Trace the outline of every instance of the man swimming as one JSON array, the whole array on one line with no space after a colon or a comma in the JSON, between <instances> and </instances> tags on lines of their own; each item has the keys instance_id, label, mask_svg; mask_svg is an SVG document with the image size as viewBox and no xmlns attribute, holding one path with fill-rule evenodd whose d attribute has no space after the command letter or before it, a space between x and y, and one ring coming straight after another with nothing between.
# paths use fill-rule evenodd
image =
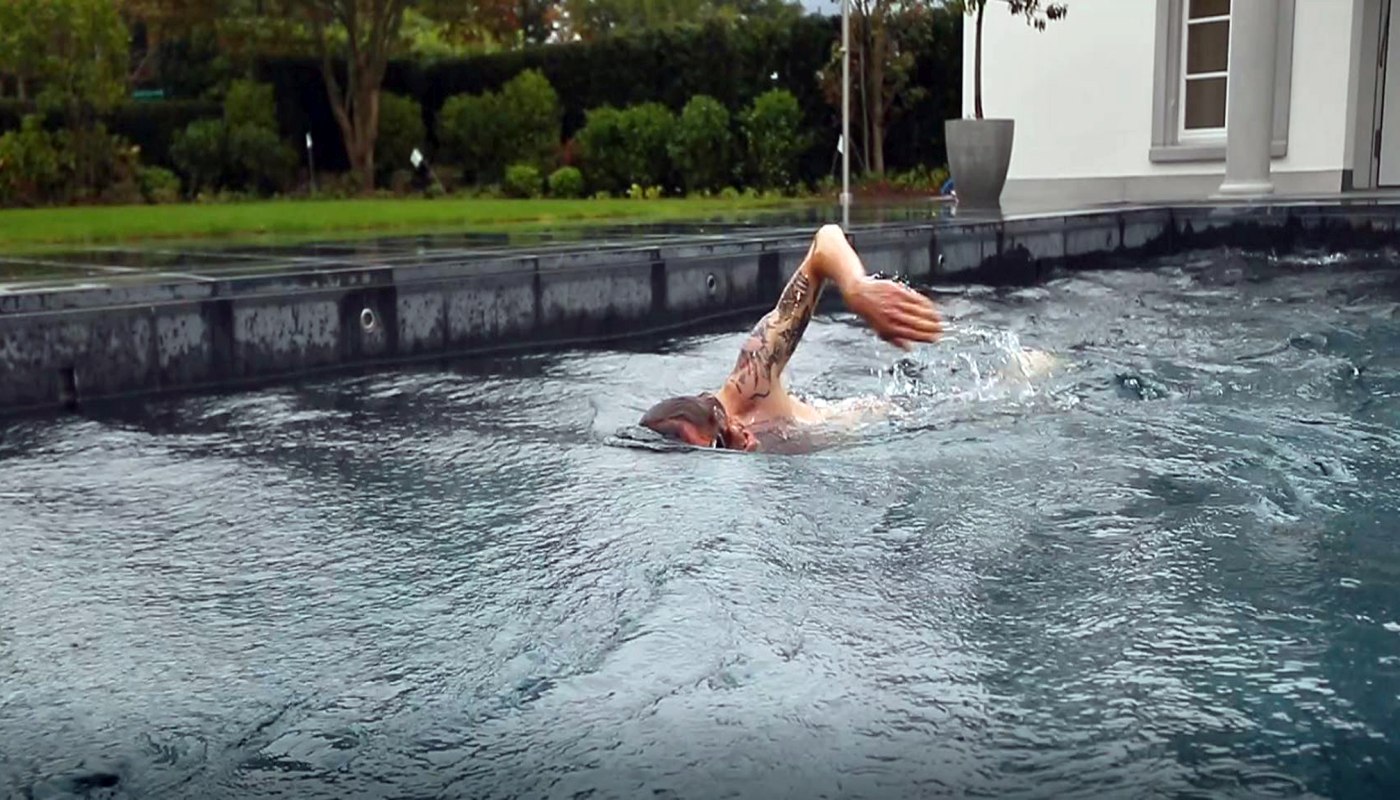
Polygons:
<instances>
[{"instance_id":1,"label":"man swimming","mask_svg":"<svg viewBox=\"0 0 1400 800\"><path fill-rule=\"evenodd\" d=\"M934 343L944 328L932 300L896 282L868 276L861 261L838 225L825 225L817 232L805 257L780 296L776 306L758 322L743 345L733 369L719 392L669 398L648 409L640 425L695 446L752 451L758 448L758 434L774 429L817 424L828 419L822 411L787 394L781 376L814 314L827 282L835 284L848 308L865 320L881 339L907 351L916 343Z\"/></svg>"}]
</instances>

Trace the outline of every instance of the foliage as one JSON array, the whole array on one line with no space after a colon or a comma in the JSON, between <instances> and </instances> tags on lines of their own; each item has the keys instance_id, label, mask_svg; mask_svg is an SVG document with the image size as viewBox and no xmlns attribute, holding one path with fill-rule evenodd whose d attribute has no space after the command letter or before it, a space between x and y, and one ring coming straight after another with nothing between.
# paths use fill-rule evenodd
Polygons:
<instances>
[{"instance_id":1,"label":"foliage","mask_svg":"<svg viewBox=\"0 0 1400 800\"><path fill-rule=\"evenodd\" d=\"M707 95L697 95L686 104L677 122L669 146L669 154L687 192L712 190L723 186L732 175L732 137L729 112L718 100Z\"/></svg>"},{"instance_id":2,"label":"foliage","mask_svg":"<svg viewBox=\"0 0 1400 800\"><path fill-rule=\"evenodd\" d=\"M650 186L671 184L670 177L671 165L669 153L669 145L673 137L676 124L676 115L658 102L646 102L631 106L623 111L622 126L628 149L632 151L629 161L635 168L630 180Z\"/></svg>"},{"instance_id":3,"label":"foliage","mask_svg":"<svg viewBox=\"0 0 1400 800\"><path fill-rule=\"evenodd\" d=\"M796 178L797 161L810 143L809 137L801 131L801 112L793 95L785 90L776 89L759 96L744 112L741 119L750 166L757 184L763 188L789 188Z\"/></svg>"},{"instance_id":4,"label":"foliage","mask_svg":"<svg viewBox=\"0 0 1400 800\"><path fill-rule=\"evenodd\" d=\"M298 157L295 151L278 137L275 130L253 124L244 124L229 128L227 144L229 179L233 186L250 188L262 192L271 192L284 188L297 167Z\"/></svg>"},{"instance_id":5,"label":"foliage","mask_svg":"<svg viewBox=\"0 0 1400 800\"><path fill-rule=\"evenodd\" d=\"M588 111L608 105L618 109L652 100L678 112L695 94L713 96L735 117L757 95L775 87L787 88L798 97L806 129L814 133L814 146L800 164L800 173L810 180L830 171L840 118L825 102L813 76L828 59L830 47L839 34L839 20L809 14L784 25L753 15L738 24L720 20L607 36L591 42L567 42L544 47L501 50L457 60L426 62L406 60L390 62L383 87L420 100L438 164L450 160L436 136L439 111L452 96L499 93L506 82L528 69L539 69L556 91L562 112L561 139L568 142L583 127ZM310 130L316 137L316 165L327 170L343 169L349 164L315 59L279 58L259 61L257 76L276 84L284 131ZM913 147L943 160L927 129L900 136L887 157L894 168L906 168L914 163ZM956 65L950 71L931 73L935 98L957 97L962 87ZM904 119L918 120L931 105L923 105ZM558 163L584 165L564 154ZM497 163L495 181L511 159Z\"/></svg>"},{"instance_id":6,"label":"foliage","mask_svg":"<svg viewBox=\"0 0 1400 800\"><path fill-rule=\"evenodd\" d=\"M220 116L223 110L216 104L200 101L178 100L148 102L129 102L121 104L103 118L108 130L139 146L142 162L169 167L174 165L168 153L172 139L193 120ZM38 113L38 105L32 101L0 100L0 131L19 128L21 119L28 114ZM65 112L58 111L48 114L46 119L47 127L54 130L72 127Z\"/></svg>"},{"instance_id":7,"label":"foliage","mask_svg":"<svg viewBox=\"0 0 1400 800\"><path fill-rule=\"evenodd\" d=\"M567 13L564 20L568 33L589 41L611 34L670 28L680 25L711 21L731 23L750 20L763 20L787 24L801 17L803 10L801 4L786 0L677 0L564 0L563 4Z\"/></svg>"},{"instance_id":8,"label":"foliage","mask_svg":"<svg viewBox=\"0 0 1400 800\"><path fill-rule=\"evenodd\" d=\"M588 121L577 135L578 152L590 185L612 194L625 192L634 184L652 185L667 184L671 165L668 149L677 117L665 106L652 101L621 109L605 106L588 111Z\"/></svg>"},{"instance_id":9,"label":"foliage","mask_svg":"<svg viewBox=\"0 0 1400 800\"><path fill-rule=\"evenodd\" d=\"M548 179L549 195L558 198L578 198L584 195L584 181L582 173L578 168L571 166L563 166L551 173Z\"/></svg>"},{"instance_id":10,"label":"foliage","mask_svg":"<svg viewBox=\"0 0 1400 800\"><path fill-rule=\"evenodd\" d=\"M322 60L322 73L352 166L361 176L364 191L372 189L374 181L374 147L378 132L378 96L389 58L401 45L399 31L408 0L378 0L367 8L361 0L288 0L303 8L310 18L317 50ZM342 90L334 63L336 54L348 67L345 84ZM331 33L327 33L328 26L337 28Z\"/></svg>"},{"instance_id":11,"label":"foliage","mask_svg":"<svg viewBox=\"0 0 1400 800\"><path fill-rule=\"evenodd\" d=\"M176 136L171 145L171 160L183 175L192 194L223 188L250 188L256 191L274 191L285 187L298 166L298 156L295 150L279 138L273 89L270 85L235 80L224 97L222 119L195 120Z\"/></svg>"},{"instance_id":12,"label":"foliage","mask_svg":"<svg viewBox=\"0 0 1400 800\"><path fill-rule=\"evenodd\" d=\"M231 83L224 97L223 106L224 119L230 128L250 126L276 131L278 127L273 85L247 80L236 80Z\"/></svg>"},{"instance_id":13,"label":"foliage","mask_svg":"<svg viewBox=\"0 0 1400 800\"><path fill-rule=\"evenodd\" d=\"M604 106L587 112L587 121L576 137L579 155L590 185L597 190L611 193L623 191L632 181L632 176L642 169L632 161L633 151L629 146L623 111L609 106Z\"/></svg>"},{"instance_id":14,"label":"foliage","mask_svg":"<svg viewBox=\"0 0 1400 800\"><path fill-rule=\"evenodd\" d=\"M590 183L597 189L611 193L624 193L634 183L648 186L666 183L670 172L668 147L675 125L675 115L660 103L648 102L621 109L606 106L589 111L585 126L578 133L577 142L582 162Z\"/></svg>"},{"instance_id":15,"label":"foliage","mask_svg":"<svg viewBox=\"0 0 1400 800\"><path fill-rule=\"evenodd\" d=\"M542 171L550 166L554 159L560 142L562 113L556 92L542 72L533 69L524 71L506 83L500 94L500 111L503 116L505 146L500 155L505 162L529 162Z\"/></svg>"},{"instance_id":16,"label":"foliage","mask_svg":"<svg viewBox=\"0 0 1400 800\"><path fill-rule=\"evenodd\" d=\"M560 109L557 94L542 73L536 70L527 70L508 81L499 93L487 92L477 95L457 95L448 99L437 116L437 136L446 158L459 164L480 182L497 181L505 164L529 163L542 173L554 163L560 144Z\"/></svg>"},{"instance_id":17,"label":"foliage","mask_svg":"<svg viewBox=\"0 0 1400 800\"><path fill-rule=\"evenodd\" d=\"M43 129L41 116L29 115L24 118L20 129L0 135L0 206L25 205L36 205L53 201L62 190L64 174L64 163L53 134Z\"/></svg>"},{"instance_id":18,"label":"foliage","mask_svg":"<svg viewBox=\"0 0 1400 800\"><path fill-rule=\"evenodd\" d=\"M517 163L507 168L503 187L507 196L515 198L535 198L541 195L541 176L538 168L531 164Z\"/></svg>"},{"instance_id":19,"label":"foliage","mask_svg":"<svg viewBox=\"0 0 1400 800\"><path fill-rule=\"evenodd\" d=\"M460 36L452 26L426 14L422 10L411 7L405 10L402 29L407 51L413 58L426 62L467 56L480 49L480 45ZM472 4L454 3L449 4L459 9L469 8Z\"/></svg>"},{"instance_id":20,"label":"foliage","mask_svg":"<svg viewBox=\"0 0 1400 800\"><path fill-rule=\"evenodd\" d=\"M139 201L139 190L136 184L136 171L139 165L138 150L119 137L111 135L101 122L88 127L72 127L59 130L56 134L56 145L64 160L68 173L65 177L65 192L70 200L81 202L94 201L127 203Z\"/></svg>"},{"instance_id":21,"label":"foliage","mask_svg":"<svg viewBox=\"0 0 1400 800\"><path fill-rule=\"evenodd\" d=\"M112 109L124 96L129 43L127 31L113 3L108 0L4 0L0 6L0 71L13 74L21 88L31 82L42 87L36 98L43 112L66 110L71 124L82 124Z\"/></svg>"},{"instance_id":22,"label":"foliage","mask_svg":"<svg viewBox=\"0 0 1400 800\"><path fill-rule=\"evenodd\" d=\"M506 135L499 95L491 92L479 95L459 95L449 98L437 115L437 139L442 151L442 157L462 167L465 173L481 183L498 177L501 162L497 155L502 151Z\"/></svg>"},{"instance_id":23,"label":"foliage","mask_svg":"<svg viewBox=\"0 0 1400 800\"><path fill-rule=\"evenodd\" d=\"M88 128L66 128L51 132L45 129L42 114L32 114L25 117L19 129L0 136L0 205L34 205L75 201L124 201L136 196L137 150L118 137L112 136L100 123Z\"/></svg>"},{"instance_id":24,"label":"foliage","mask_svg":"<svg viewBox=\"0 0 1400 800\"><path fill-rule=\"evenodd\" d=\"M206 119L190 123L184 131L175 136L170 151L172 161L184 176L191 193L196 194L207 189L217 188L223 181L227 159L226 124L221 119Z\"/></svg>"},{"instance_id":25,"label":"foliage","mask_svg":"<svg viewBox=\"0 0 1400 800\"><path fill-rule=\"evenodd\" d=\"M895 0L853 0L851 23L852 112L855 118L853 149L858 149L870 171L882 175L885 169L885 145L889 126L902 114L915 108L928 94L928 89L913 82L919 44L935 20L954 16L944 8L930 9L922 5L900 3ZM830 59L818 75L827 102L836 110L842 106L842 59L838 41L832 45Z\"/></svg>"},{"instance_id":26,"label":"foliage","mask_svg":"<svg viewBox=\"0 0 1400 800\"><path fill-rule=\"evenodd\" d=\"M176 174L167 169L149 166L138 168L137 177L141 193L146 202L153 204L166 204L178 202L180 198L181 186L179 178Z\"/></svg>"},{"instance_id":27,"label":"foliage","mask_svg":"<svg viewBox=\"0 0 1400 800\"><path fill-rule=\"evenodd\" d=\"M412 151L416 148L423 148L426 143L426 132L420 104L414 99L383 91L380 96L380 115L379 132L375 146L375 158L376 168L381 176L390 175L397 170L404 169L409 164Z\"/></svg>"},{"instance_id":28,"label":"foliage","mask_svg":"<svg viewBox=\"0 0 1400 800\"><path fill-rule=\"evenodd\" d=\"M421 4L424 16L434 21L443 40L462 46L493 48L543 44L548 40L561 16L562 4L559 0L477 0L471 3L463 3L458 0L424 0Z\"/></svg>"}]
</instances>

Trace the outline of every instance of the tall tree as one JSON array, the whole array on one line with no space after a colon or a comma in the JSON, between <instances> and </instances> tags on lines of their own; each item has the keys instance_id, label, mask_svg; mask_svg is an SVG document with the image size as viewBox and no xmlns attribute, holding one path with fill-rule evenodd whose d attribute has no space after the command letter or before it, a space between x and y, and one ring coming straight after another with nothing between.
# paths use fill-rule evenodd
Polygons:
<instances>
[{"instance_id":1,"label":"tall tree","mask_svg":"<svg viewBox=\"0 0 1400 800\"><path fill-rule=\"evenodd\" d=\"M563 0L562 26L566 37L590 40L613 33L618 33L719 19L738 21L753 19L794 19L804 13L801 4L792 0Z\"/></svg>"},{"instance_id":2,"label":"tall tree","mask_svg":"<svg viewBox=\"0 0 1400 800\"><path fill-rule=\"evenodd\" d=\"M373 191L375 177L374 146L378 131L380 89L389 60L403 45L400 34L404 12L411 0L280 0L292 21L303 21L309 27L312 45L319 59L322 78L353 170L359 173L364 191ZM338 63L344 64L344 82L338 72Z\"/></svg>"},{"instance_id":3,"label":"tall tree","mask_svg":"<svg viewBox=\"0 0 1400 800\"><path fill-rule=\"evenodd\" d=\"M900 112L910 107L922 97L926 90L911 85L911 75L915 64L913 39L920 30L931 24L930 15L951 13L943 8L931 8L924 2L899 2L895 0L852 0L851 26L852 104L857 118L867 170L877 176L885 173L884 146L887 128ZM827 101L839 107L841 100L841 54L838 42L833 45L832 57L820 75Z\"/></svg>"},{"instance_id":4,"label":"tall tree","mask_svg":"<svg viewBox=\"0 0 1400 800\"><path fill-rule=\"evenodd\" d=\"M38 88L35 98L45 110L66 112L68 126L80 126L111 109L125 94L129 44L128 32L110 0L0 0L0 68L16 77L17 93L27 98L31 88Z\"/></svg>"}]
</instances>

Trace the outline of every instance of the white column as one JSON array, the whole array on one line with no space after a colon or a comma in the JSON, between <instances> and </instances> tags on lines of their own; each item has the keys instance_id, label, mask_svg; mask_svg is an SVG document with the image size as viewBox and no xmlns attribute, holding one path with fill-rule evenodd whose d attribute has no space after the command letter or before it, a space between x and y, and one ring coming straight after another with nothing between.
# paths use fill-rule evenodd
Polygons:
<instances>
[{"instance_id":1,"label":"white column","mask_svg":"<svg viewBox=\"0 0 1400 800\"><path fill-rule=\"evenodd\" d=\"M1273 192L1270 170L1278 37L1278 0L1233 0L1231 7L1228 80L1226 164L1224 180L1219 189L1220 195L1241 196L1267 195Z\"/></svg>"}]
</instances>

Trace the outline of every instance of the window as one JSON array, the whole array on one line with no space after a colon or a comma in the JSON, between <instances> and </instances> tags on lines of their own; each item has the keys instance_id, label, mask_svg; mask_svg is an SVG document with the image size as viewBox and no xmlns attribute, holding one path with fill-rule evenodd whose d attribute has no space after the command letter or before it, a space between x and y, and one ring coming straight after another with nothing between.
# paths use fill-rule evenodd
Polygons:
<instances>
[{"instance_id":1,"label":"window","mask_svg":"<svg viewBox=\"0 0 1400 800\"><path fill-rule=\"evenodd\" d=\"M1184 33L1186 56L1183 70L1184 102L1180 103L1182 132L1187 135L1199 135L1203 133L1223 134L1226 126L1229 54L1230 0L1189 0Z\"/></svg>"},{"instance_id":2,"label":"window","mask_svg":"<svg viewBox=\"0 0 1400 800\"><path fill-rule=\"evenodd\" d=\"M1150 157L1153 162L1224 161L1228 108L1231 0L1158 0L1153 100L1153 124ZM1271 154L1277 158L1286 154L1287 146L1295 0L1279 0L1278 61L1275 72L1275 110Z\"/></svg>"}]
</instances>

